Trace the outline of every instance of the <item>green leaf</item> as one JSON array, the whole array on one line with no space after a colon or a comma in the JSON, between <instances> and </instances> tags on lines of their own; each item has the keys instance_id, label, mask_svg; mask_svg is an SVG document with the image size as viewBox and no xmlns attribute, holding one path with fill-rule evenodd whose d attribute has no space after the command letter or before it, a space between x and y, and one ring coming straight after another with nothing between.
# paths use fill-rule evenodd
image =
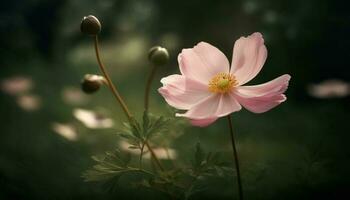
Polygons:
<instances>
[{"instance_id":1,"label":"green leaf","mask_svg":"<svg viewBox=\"0 0 350 200\"><path fill-rule=\"evenodd\" d=\"M143 138L143 135L141 130L140 125L135 118L131 118L129 125L130 123L130 129L133 135L138 138L141 139Z\"/></svg>"},{"instance_id":2,"label":"green leaf","mask_svg":"<svg viewBox=\"0 0 350 200\"><path fill-rule=\"evenodd\" d=\"M117 135L128 141L129 144L133 144L134 145L138 144L140 140L132 134L125 132L118 132Z\"/></svg>"},{"instance_id":3,"label":"green leaf","mask_svg":"<svg viewBox=\"0 0 350 200\"><path fill-rule=\"evenodd\" d=\"M92 159L98 163L95 165L90 169L84 172L82 176L85 180L86 181L98 181L105 180L109 179L113 177L119 176L123 173L129 170L127 166L131 159L130 154L125 154L121 153L117 148L115 151L111 152L107 152L102 156L93 156Z\"/></svg>"},{"instance_id":4,"label":"green leaf","mask_svg":"<svg viewBox=\"0 0 350 200\"><path fill-rule=\"evenodd\" d=\"M132 119L129 123L123 123L123 128L117 132L117 135L121 137L127 141L131 146L137 147L137 149L141 149L141 145L143 142L143 135L141 131L139 123L133 118Z\"/></svg>"},{"instance_id":5,"label":"green leaf","mask_svg":"<svg viewBox=\"0 0 350 200\"><path fill-rule=\"evenodd\" d=\"M158 117L154 117L151 119L149 129L148 129L146 137L149 138L155 135L155 134L164 132L168 130L168 126L170 121L170 119L168 119L162 116Z\"/></svg>"}]
</instances>

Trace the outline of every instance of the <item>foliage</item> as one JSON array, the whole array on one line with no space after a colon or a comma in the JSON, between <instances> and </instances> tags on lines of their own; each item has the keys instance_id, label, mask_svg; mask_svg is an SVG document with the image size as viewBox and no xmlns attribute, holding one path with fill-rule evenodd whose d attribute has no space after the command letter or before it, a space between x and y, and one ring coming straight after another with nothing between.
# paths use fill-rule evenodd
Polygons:
<instances>
[{"instance_id":1,"label":"foliage","mask_svg":"<svg viewBox=\"0 0 350 200\"><path fill-rule=\"evenodd\" d=\"M128 167L131 158L130 154L124 154L124 155L117 149L111 152L106 152L105 155L101 156L93 156L92 159L98 163L91 169L86 171L83 175L86 181L102 181L121 176L126 173L133 171L136 171L131 168Z\"/></svg>"},{"instance_id":2,"label":"foliage","mask_svg":"<svg viewBox=\"0 0 350 200\"><path fill-rule=\"evenodd\" d=\"M116 133L119 135L119 136L127 140L130 145L131 145L130 148L137 149L143 149L144 143L157 134L160 134L167 131L168 125L170 121L171 120L162 116L158 117L157 117L148 113L149 112L145 111L144 112L142 120L142 126L139 122L138 123L134 117L131 121L131 122L122 124L124 125L123 129Z\"/></svg>"},{"instance_id":3,"label":"foliage","mask_svg":"<svg viewBox=\"0 0 350 200\"><path fill-rule=\"evenodd\" d=\"M120 184L120 179L123 177L137 176L130 185L134 186L134 188L142 187L161 192L167 195L173 199L188 199L193 195L207 188L202 185L210 185L202 183L207 181L207 177L231 178L232 174L234 174L234 170L226 165L228 164L221 161L220 152L213 153L211 152L205 153L200 144L201 143L197 143L195 149L192 161L188 166L183 166L156 172L138 167L134 167L130 165L131 156L117 149L112 152L107 152L102 156L92 156L97 165L84 172L82 176L86 181L99 182L103 182L105 187L115 190L121 185L125 185L125 183ZM160 122L158 117L155 121L149 122L151 129L146 129L149 130L161 130L159 124L165 121ZM135 139L137 137L133 135Z\"/></svg>"}]
</instances>

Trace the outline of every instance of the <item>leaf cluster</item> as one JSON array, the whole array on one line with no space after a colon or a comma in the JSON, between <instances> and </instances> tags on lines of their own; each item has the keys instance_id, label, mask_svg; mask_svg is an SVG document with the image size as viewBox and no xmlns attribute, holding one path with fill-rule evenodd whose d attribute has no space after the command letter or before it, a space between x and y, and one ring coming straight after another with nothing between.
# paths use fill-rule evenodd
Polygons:
<instances>
[{"instance_id":1,"label":"leaf cluster","mask_svg":"<svg viewBox=\"0 0 350 200\"><path fill-rule=\"evenodd\" d=\"M94 156L93 158L97 164L82 174L85 181L103 182L109 186L106 187L117 189L122 177L138 176L138 178L132 182L132 185L136 187L142 187L160 192L167 195L173 199L187 199L197 193L206 189L203 185L209 185L202 182L208 182L205 177L217 177L222 178L231 177L233 173L233 169L227 166L227 163L221 161L220 153L205 152L199 143L197 143L190 165L167 170L155 173L149 170L131 166L130 161L131 158L129 154L126 154L116 149L114 152L107 152L102 156Z\"/></svg>"},{"instance_id":2,"label":"leaf cluster","mask_svg":"<svg viewBox=\"0 0 350 200\"><path fill-rule=\"evenodd\" d=\"M118 132L117 134L121 137L127 140L127 141L131 146L128 148L139 149L143 149L144 143L157 134L160 134L167 131L167 128L170 121L170 119L160 116L158 117L151 114L147 111L145 111L142 118L142 123L139 123L134 117L130 122L126 123L123 123L123 129Z\"/></svg>"}]
</instances>

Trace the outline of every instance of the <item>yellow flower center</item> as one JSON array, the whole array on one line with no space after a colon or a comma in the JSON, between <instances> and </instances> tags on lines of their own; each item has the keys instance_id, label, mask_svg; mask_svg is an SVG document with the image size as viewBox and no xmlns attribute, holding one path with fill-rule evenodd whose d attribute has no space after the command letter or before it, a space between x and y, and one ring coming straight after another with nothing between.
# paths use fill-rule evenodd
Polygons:
<instances>
[{"instance_id":1,"label":"yellow flower center","mask_svg":"<svg viewBox=\"0 0 350 200\"><path fill-rule=\"evenodd\" d=\"M209 81L209 91L213 92L214 93L225 93L229 91L234 87L238 85L238 83L234 76L230 74L224 73L220 73L215 76Z\"/></svg>"}]
</instances>

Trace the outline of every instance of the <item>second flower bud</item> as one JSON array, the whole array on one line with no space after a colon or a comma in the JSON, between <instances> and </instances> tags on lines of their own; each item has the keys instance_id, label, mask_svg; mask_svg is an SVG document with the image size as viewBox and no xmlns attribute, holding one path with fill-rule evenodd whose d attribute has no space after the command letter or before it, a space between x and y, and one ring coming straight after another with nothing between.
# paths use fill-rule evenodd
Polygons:
<instances>
[{"instance_id":1,"label":"second flower bud","mask_svg":"<svg viewBox=\"0 0 350 200\"><path fill-rule=\"evenodd\" d=\"M102 85L107 83L104 77L99 75L90 74L86 74L83 79L81 83L81 87L84 93L91 94L96 92L100 89L101 85Z\"/></svg>"},{"instance_id":2,"label":"second flower bud","mask_svg":"<svg viewBox=\"0 0 350 200\"><path fill-rule=\"evenodd\" d=\"M158 46L154 46L156 47L152 47L149 51L148 57L150 62L156 65L164 65L168 62L169 58L169 54L166 48L165 48Z\"/></svg>"}]
</instances>

